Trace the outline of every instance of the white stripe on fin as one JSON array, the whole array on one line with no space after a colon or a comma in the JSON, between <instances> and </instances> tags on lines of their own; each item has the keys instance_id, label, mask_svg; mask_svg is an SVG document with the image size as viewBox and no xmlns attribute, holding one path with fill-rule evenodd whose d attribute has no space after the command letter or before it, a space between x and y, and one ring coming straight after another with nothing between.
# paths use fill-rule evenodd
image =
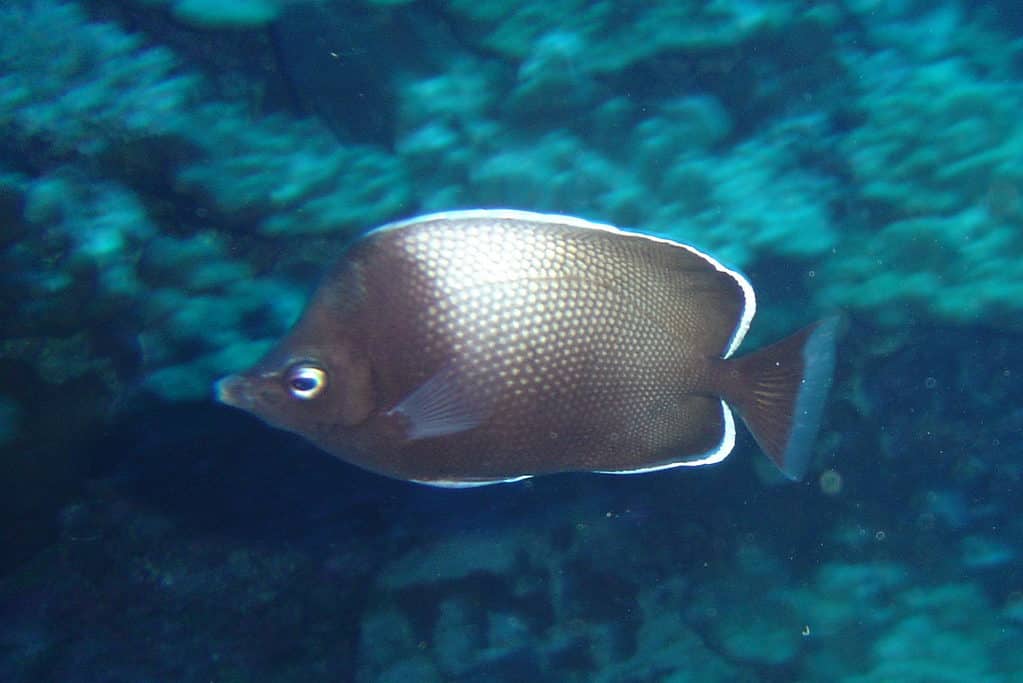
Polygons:
<instances>
[{"instance_id":1,"label":"white stripe on fin","mask_svg":"<svg viewBox=\"0 0 1023 683\"><path fill-rule=\"evenodd\" d=\"M756 312L756 300L754 291L748 280L739 272L727 267L713 257L691 245L639 232L628 231L606 224L597 223L566 215L541 213L511 209L471 209L433 213L390 223L373 230L366 234L396 230L427 222L439 221L494 220L515 220L527 222L567 225L579 228L597 230L625 236L634 236L685 249L707 261L718 271L732 277L741 289L744 300L742 314L723 354L724 359L730 357L741 344Z\"/></svg>"},{"instance_id":2,"label":"white stripe on fin","mask_svg":"<svg viewBox=\"0 0 1023 683\"><path fill-rule=\"evenodd\" d=\"M409 480L415 483L431 486L445 488L472 488L504 483L513 483L531 478L534 475L523 475L506 479L474 480L421 480L415 479Z\"/></svg>"},{"instance_id":3,"label":"white stripe on fin","mask_svg":"<svg viewBox=\"0 0 1023 683\"><path fill-rule=\"evenodd\" d=\"M734 418L730 408L725 402L721 401L723 415L724 431L722 440L717 447L695 460L691 459L630 470L608 471L597 471L595 473L624 475L645 473L681 467L694 467L718 463L725 459L734 447L736 434Z\"/></svg>"}]
</instances>

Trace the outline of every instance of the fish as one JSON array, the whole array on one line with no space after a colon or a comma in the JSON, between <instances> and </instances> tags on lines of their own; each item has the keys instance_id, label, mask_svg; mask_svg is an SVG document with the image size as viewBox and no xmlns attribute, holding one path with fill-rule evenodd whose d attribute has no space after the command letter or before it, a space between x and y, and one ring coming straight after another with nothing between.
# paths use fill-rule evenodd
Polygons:
<instances>
[{"instance_id":1,"label":"fish","mask_svg":"<svg viewBox=\"0 0 1023 683\"><path fill-rule=\"evenodd\" d=\"M519 481L538 475L575 471L634 474L720 463L736 443L736 411L764 452L787 478L799 480L808 469L834 369L838 316L824 318L767 347L735 357L756 312L755 290L745 277L694 246L575 217L507 209L471 209L431 214L383 225L355 240L328 272L291 331L251 369L219 379L214 388L218 401L252 414L272 426L294 432L343 461L394 478L441 487L461 488Z\"/></svg>"}]
</instances>

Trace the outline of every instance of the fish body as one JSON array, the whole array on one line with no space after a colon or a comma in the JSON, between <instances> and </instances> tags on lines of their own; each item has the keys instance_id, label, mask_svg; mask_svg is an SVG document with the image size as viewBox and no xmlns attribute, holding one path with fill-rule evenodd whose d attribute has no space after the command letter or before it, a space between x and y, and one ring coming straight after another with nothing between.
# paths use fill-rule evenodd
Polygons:
<instances>
[{"instance_id":1,"label":"fish body","mask_svg":"<svg viewBox=\"0 0 1023 683\"><path fill-rule=\"evenodd\" d=\"M354 244L327 276L291 333L252 369L218 382L218 399L303 436L339 458L389 476L440 486L462 487L517 480L540 474L569 471L635 473L720 462L735 446L735 407L761 446L785 474L796 479L805 471L833 368L835 320L821 321L770 347L742 357L734 357L757 309L753 288L743 276L692 246L570 217L508 210L476 210L433 214L376 228Z\"/></svg>"}]
</instances>

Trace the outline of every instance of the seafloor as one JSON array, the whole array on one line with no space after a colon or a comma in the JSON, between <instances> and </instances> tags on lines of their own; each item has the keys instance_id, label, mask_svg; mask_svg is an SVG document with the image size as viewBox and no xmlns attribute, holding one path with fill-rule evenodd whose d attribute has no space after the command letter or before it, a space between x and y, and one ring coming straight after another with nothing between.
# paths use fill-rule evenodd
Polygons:
<instances>
[{"instance_id":1,"label":"seafloor","mask_svg":"<svg viewBox=\"0 0 1023 683\"><path fill-rule=\"evenodd\" d=\"M1008 683L1023 680L1023 365L1023 9L1008 0L641 1L527 0L3 0L0 20L0 681L135 682L153 681L682 682ZM750 276L760 300L749 348L838 309L847 317L835 382L810 474L803 483L785 485L746 435L721 466L632 477L562 475L469 491L434 490L369 475L210 400L211 382L252 362L290 326L326 264L355 236L388 220L441 209L497 206L560 212L650 231L699 245Z\"/></svg>"}]
</instances>

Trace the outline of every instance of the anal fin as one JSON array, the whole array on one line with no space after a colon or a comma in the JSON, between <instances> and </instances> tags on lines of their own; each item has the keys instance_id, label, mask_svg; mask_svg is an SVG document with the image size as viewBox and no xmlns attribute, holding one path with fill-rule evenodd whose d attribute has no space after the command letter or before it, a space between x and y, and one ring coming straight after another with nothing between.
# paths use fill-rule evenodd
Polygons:
<instances>
[{"instance_id":1,"label":"anal fin","mask_svg":"<svg viewBox=\"0 0 1023 683\"><path fill-rule=\"evenodd\" d=\"M416 483L441 488L472 488L505 483L512 483L522 481L530 478L534 475L521 475L503 479L491 479L443 480L424 480L416 479L410 480Z\"/></svg>"}]
</instances>

